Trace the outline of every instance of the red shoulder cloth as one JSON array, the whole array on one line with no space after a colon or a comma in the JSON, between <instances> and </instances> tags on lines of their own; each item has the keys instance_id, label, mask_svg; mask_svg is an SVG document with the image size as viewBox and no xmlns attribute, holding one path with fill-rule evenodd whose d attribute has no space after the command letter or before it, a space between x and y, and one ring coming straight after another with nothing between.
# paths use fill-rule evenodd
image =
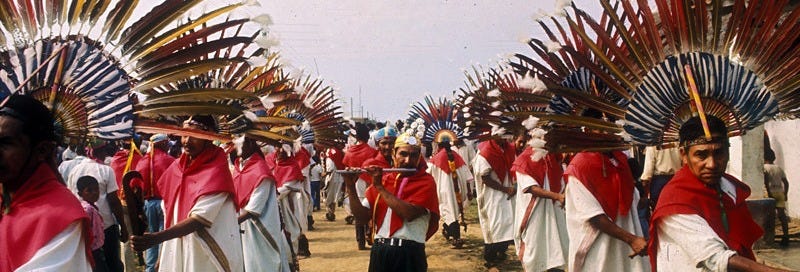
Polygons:
<instances>
[{"instance_id":1,"label":"red shoulder cloth","mask_svg":"<svg viewBox=\"0 0 800 272\"><path fill-rule=\"evenodd\" d=\"M227 156L220 147L208 147L191 162L185 153L174 163L170 166L159 180L158 188L164 200L165 212L165 228L169 228L174 221L173 216L175 212L176 200L180 200L177 222L184 221L200 196L222 193L228 193L233 197L235 193L231 174L226 160Z\"/></svg>"},{"instance_id":2,"label":"red shoulder cloth","mask_svg":"<svg viewBox=\"0 0 800 272\"><path fill-rule=\"evenodd\" d=\"M365 143L361 143L356 145L351 146L346 152L343 159L343 162L346 167L361 167L365 161L369 159L374 157L379 152Z\"/></svg>"},{"instance_id":3,"label":"red shoulder cloth","mask_svg":"<svg viewBox=\"0 0 800 272\"><path fill-rule=\"evenodd\" d=\"M387 168L391 167L391 166L387 160L383 156L379 151L375 156L369 159L365 160L361 166L362 167L374 166L378 166L382 168ZM372 184L372 178L369 174L365 173L359 174L359 178L363 180L368 184Z\"/></svg>"},{"instance_id":4,"label":"red shoulder cloth","mask_svg":"<svg viewBox=\"0 0 800 272\"><path fill-rule=\"evenodd\" d=\"M13 271L30 260L38 250L43 247L75 221L83 221L83 235L86 254L88 261L92 263L91 246L91 236L89 230L88 218L79 201L64 185L59 182L54 173L47 164L41 163L30 178L15 193L8 208L10 213L0 215L0 271Z\"/></svg>"},{"instance_id":5,"label":"red shoulder cloth","mask_svg":"<svg viewBox=\"0 0 800 272\"><path fill-rule=\"evenodd\" d=\"M335 148L329 148L327 152L327 156L333 161L336 167L336 169L341 170L345 168L345 166L343 162L344 157L344 153L341 149Z\"/></svg>"},{"instance_id":6,"label":"red shoulder cloth","mask_svg":"<svg viewBox=\"0 0 800 272\"><path fill-rule=\"evenodd\" d=\"M493 140L482 141L478 146L479 155L486 159L499 178L501 183L504 180L506 176L510 175L510 170L515 158L515 147L511 144L507 144L504 149Z\"/></svg>"},{"instance_id":7,"label":"red shoulder cloth","mask_svg":"<svg viewBox=\"0 0 800 272\"><path fill-rule=\"evenodd\" d=\"M114 154L109 165L113 169L120 194L122 191L122 178L124 174L125 167L127 163L128 157L130 150L120 150ZM142 157L142 155L135 151L131 163L129 170L133 170L138 164Z\"/></svg>"},{"instance_id":8,"label":"red shoulder cloth","mask_svg":"<svg viewBox=\"0 0 800 272\"><path fill-rule=\"evenodd\" d=\"M153 148L149 154L141 160L139 162L135 167L136 171L141 174L143 179L135 178L130 182L130 187L137 187L141 189L145 198L154 198L152 197L160 198L157 187L157 182L162 175L163 175L167 168L171 166L175 159L162 150L155 148Z\"/></svg>"},{"instance_id":9,"label":"red shoulder cloth","mask_svg":"<svg viewBox=\"0 0 800 272\"><path fill-rule=\"evenodd\" d=\"M280 188L284 183L292 181L303 181L304 177L299 166L293 157L289 157L281 161L277 161L274 167L273 172L274 177L276 182L276 187Z\"/></svg>"},{"instance_id":10,"label":"red shoulder cloth","mask_svg":"<svg viewBox=\"0 0 800 272\"><path fill-rule=\"evenodd\" d=\"M438 152L431 158L430 162L434 165L443 170L446 174L450 174L454 171L450 167L447 152L444 148L440 148ZM455 168L456 169L460 168L461 166L466 165L464 161L458 153L454 151L451 151L454 158Z\"/></svg>"},{"instance_id":11,"label":"red shoulder cloth","mask_svg":"<svg viewBox=\"0 0 800 272\"><path fill-rule=\"evenodd\" d=\"M420 168L413 176L398 179L399 174L387 174L383 176L382 182L386 190L390 192L401 200L420 207L426 208L431 214L426 235L426 241L437 231L439 218L438 198L436 192L436 185L433 177ZM376 225L376 229L380 229L389 206L381 198L375 206L375 201L379 194L376 188L372 186L367 188L366 197L370 204L372 209L376 209L373 221ZM391 236L402 227L403 219L395 213L392 213L389 235Z\"/></svg>"},{"instance_id":12,"label":"red shoulder cloth","mask_svg":"<svg viewBox=\"0 0 800 272\"><path fill-rule=\"evenodd\" d=\"M530 176L540 183L544 181L545 175L548 177L549 189L552 192L561 193L561 179L563 176L563 169L561 165L561 155L559 154L548 153L545 157L538 161L533 161L531 157L533 154L533 149L530 147L526 147L522 153L516 158L510 171L518 172Z\"/></svg>"},{"instance_id":13,"label":"red shoulder cloth","mask_svg":"<svg viewBox=\"0 0 800 272\"><path fill-rule=\"evenodd\" d=\"M763 235L763 230L752 218L746 203L746 199L751 192L748 186L732 176L725 174L725 178L732 182L736 188L736 200L735 204L729 196L723 193L723 202L728 220L729 229L726 233L721 217L720 200L716 189L707 186L694 175L688 167L684 166L673 177L662 190L659 200L652 216L650 228L650 239L648 247L648 251L652 268L655 270L658 245L657 229L661 219L674 214L695 214L703 218L714 231L726 244L731 250L735 250L740 256L755 260L755 256L752 250L753 243Z\"/></svg>"},{"instance_id":14,"label":"red shoulder cloth","mask_svg":"<svg viewBox=\"0 0 800 272\"><path fill-rule=\"evenodd\" d=\"M295 160L302 171L302 169L303 169L310 164L311 160L311 155L308 150L304 147L301 146L294 156Z\"/></svg>"},{"instance_id":15,"label":"red shoulder cloth","mask_svg":"<svg viewBox=\"0 0 800 272\"><path fill-rule=\"evenodd\" d=\"M630 210L633 198L634 182L631 171L627 162L627 156L623 153L619 151L613 151L612 154L618 165L614 166L606 155L598 152L581 152L574 156L565 173L566 176L573 176L579 180L592 194L598 201L606 214L613 222L618 214L627 214Z\"/></svg>"},{"instance_id":16,"label":"red shoulder cloth","mask_svg":"<svg viewBox=\"0 0 800 272\"><path fill-rule=\"evenodd\" d=\"M244 207L248 203L255 188L259 186L264 179L269 179L274 180L275 178L269 169L263 155L259 153L254 153L245 163L243 168L240 169L240 163L241 158L237 158L234 164L234 170L233 179L236 192L236 199L237 203L240 208Z\"/></svg>"}]
</instances>

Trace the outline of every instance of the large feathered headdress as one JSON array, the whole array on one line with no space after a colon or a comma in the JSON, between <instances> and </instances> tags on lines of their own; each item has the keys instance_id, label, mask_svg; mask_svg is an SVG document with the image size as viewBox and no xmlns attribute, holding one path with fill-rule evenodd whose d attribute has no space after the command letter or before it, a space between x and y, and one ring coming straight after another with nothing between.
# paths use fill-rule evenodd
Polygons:
<instances>
[{"instance_id":1,"label":"large feathered headdress","mask_svg":"<svg viewBox=\"0 0 800 272\"><path fill-rule=\"evenodd\" d=\"M453 102L443 97L436 100L432 97L426 96L424 100L412 105L410 110L408 119L409 121L418 120L422 120L422 125L424 129L420 140L424 143L438 143L447 141L453 143L458 139L463 137L463 129L455 121L458 112Z\"/></svg>"},{"instance_id":2,"label":"large feathered headdress","mask_svg":"<svg viewBox=\"0 0 800 272\"><path fill-rule=\"evenodd\" d=\"M66 136L75 138L96 137L107 139L118 139L131 137L134 131L134 93L154 94L165 88L175 87L183 81L222 69L241 57L232 55L226 49L251 42L252 38L235 34L248 19L225 20L214 24L215 19L244 4L240 3L228 5L188 20L178 20L200 1L165 1L131 24L128 23L139 1L121 1L113 5L108 1L39 1L13 0L0 2L0 98L15 93L32 95L43 102L54 112L58 126L62 128Z\"/></svg>"},{"instance_id":3,"label":"large feathered headdress","mask_svg":"<svg viewBox=\"0 0 800 272\"><path fill-rule=\"evenodd\" d=\"M339 146L346 141L345 136L341 132L341 125L343 121L341 109L337 103L337 99L333 90L330 86L324 86L322 79L312 79L310 75L304 77L300 77L291 83L295 93L280 102L275 102L275 106L269 113L279 116L287 117L296 120L301 124L295 127L300 135L300 143L309 144L314 144L323 147L332 147Z\"/></svg>"},{"instance_id":4,"label":"large feathered headdress","mask_svg":"<svg viewBox=\"0 0 800 272\"><path fill-rule=\"evenodd\" d=\"M800 34L796 30L800 13L797 9L785 14L786 1L749 2L735 1L731 6L723 6L723 1L676 1L656 0L654 8L642 0L636 8L628 1L620 1L613 4L601 0L604 12L599 22L574 6L573 13L564 12L565 19L553 18L550 26L541 19L540 24L547 34L546 41L532 39L529 43L542 61L519 55L519 61L513 64L519 74L533 73L543 80L554 95L548 112L573 118L555 122L566 127L586 127L604 137L584 149L624 148L626 142L645 145L659 145L677 142L677 132L681 124L694 114L703 113L719 117L726 122L730 135L737 135L777 116L794 117L800 104L795 95L799 82L796 41ZM603 119L578 119L588 109ZM612 119L625 120L617 124L612 123ZM770 41L765 47L763 41Z\"/></svg>"}]
</instances>

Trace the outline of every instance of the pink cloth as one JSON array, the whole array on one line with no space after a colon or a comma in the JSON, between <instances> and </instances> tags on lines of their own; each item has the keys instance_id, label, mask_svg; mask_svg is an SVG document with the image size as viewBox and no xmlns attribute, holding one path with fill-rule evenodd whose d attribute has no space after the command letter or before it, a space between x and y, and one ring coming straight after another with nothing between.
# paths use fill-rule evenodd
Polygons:
<instances>
[{"instance_id":1,"label":"pink cloth","mask_svg":"<svg viewBox=\"0 0 800 272\"><path fill-rule=\"evenodd\" d=\"M96 250L100 248L104 245L104 226L102 218L97 209L94 205L86 201L81 200L81 204L86 213L89 218L90 229L91 233L91 249L92 251Z\"/></svg>"}]
</instances>

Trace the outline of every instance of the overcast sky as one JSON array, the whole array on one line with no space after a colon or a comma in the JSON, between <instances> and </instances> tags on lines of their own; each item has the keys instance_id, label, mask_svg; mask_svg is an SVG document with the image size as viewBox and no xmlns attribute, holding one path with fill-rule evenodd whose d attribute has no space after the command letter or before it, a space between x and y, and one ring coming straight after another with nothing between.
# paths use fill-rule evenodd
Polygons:
<instances>
[{"instance_id":1,"label":"overcast sky","mask_svg":"<svg viewBox=\"0 0 800 272\"><path fill-rule=\"evenodd\" d=\"M410 103L422 100L426 94L450 97L453 92L464 85L464 69L477 64L493 68L501 58L514 53L532 55L533 51L520 41L525 38L542 35L533 19L539 10L553 12L555 0L516 1L498 0L455 1L433 1L429 0L395 1L342 0L337 1L295 0L261 1L264 12L270 14L274 22L271 31L281 40L278 48L285 63L293 68L302 68L308 73L320 76L328 84L336 88L343 102L345 116L356 116L367 116L380 120L406 118ZM579 0L578 5L587 10L600 10L597 1Z\"/></svg>"}]
</instances>

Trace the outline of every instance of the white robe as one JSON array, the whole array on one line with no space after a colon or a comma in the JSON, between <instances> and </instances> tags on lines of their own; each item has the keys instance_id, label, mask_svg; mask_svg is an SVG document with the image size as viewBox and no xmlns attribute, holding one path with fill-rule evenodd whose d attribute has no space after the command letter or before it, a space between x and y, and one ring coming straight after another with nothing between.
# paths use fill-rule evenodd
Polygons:
<instances>
[{"instance_id":1,"label":"white robe","mask_svg":"<svg viewBox=\"0 0 800 272\"><path fill-rule=\"evenodd\" d=\"M276 191L274 182L263 180L254 190L251 195L249 201L243 209L256 217L244 221L240 224L243 230L242 239L244 266L246 271L281 271L286 272L290 271L289 262L291 255L289 245L282 230L280 221Z\"/></svg>"},{"instance_id":2,"label":"white robe","mask_svg":"<svg viewBox=\"0 0 800 272\"><path fill-rule=\"evenodd\" d=\"M498 176L491 168L488 162L482 155L478 154L474 163L474 168L478 209L478 215L481 226L481 230L485 244L491 244L500 242L511 241L514 239L514 219L515 201L514 197L508 200L508 194L493 189L483 184L482 176L489 173L493 179L499 180ZM510 177L508 176L500 184L506 187L511 187Z\"/></svg>"},{"instance_id":3,"label":"white robe","mask_svg":"<svg viewBox=\"0 0 800 272\"><path fill-rule=\"evenodd\" d=\"M19 267L14 271L91 271L91 267L89 261L90 256L86 256L86 245L82 236L82 223L78 221L71 224L64 230L51 239L47 244L38 250L29 261Z\"/></svg>"},{"instance_id":4,"label":"white robe","mask_svg":"<svg viewBox=\"0 0 800 272\"><path fill-rule=\"evenodd\" d=\"M190 217L200 220L204 224L205 228L181 237L169 240L162 243L159 259L159 271L243 271L243 256L240 230L237 221L238 216L232 197L227 193L220 193L216 194L201 196L190 210ZM180 208L176 205L172 225L179 223L177 213ZM176 203L180 203L180 199L176 199ZM227 262L227 267L223 264Z\"/></svg>"},{"instance_id":5,"label":"white robe","mask_svg":"<svg viewBox=\"0 0 800 272\"><path fill-rule=\"evenodd\" d=\"M337 169L335 164L331 158L327 158L325 162L325 172L327 173L325 177L325 201L326 205L330 205L336 202L341 191L342 186L343 182L343 178L341 174L334 172L339 169Z\"/></svg>"},{"instance_id":6,"label":"white robe","mask_svg":"<svg viewBox=\"0 0 800 272\"><path fill-rule=\"evenodd\" d=\"M663 270L682 271L728 271L728 259L737 253L729 249L725 242L719 237L701 216L693 214L675 214L663 218L658 226L658 238L657 267ZM736 201L736 189L732 182L724 178L720 182L721 190L730 196L731 200Z\"/></svg>"},{"instance_id":7,"label":"white robe","mask_svg":"<svg viewBox=\"0 0 800 272\"><path fill-rule=\"evenodd\" d=\"M632 258L627 257L633 251L628 244L596 229L589 223L589 219L598 215L605 215L604 211L597 200L585 186L575 177L569 176L568 184L565 190L566 214L567 229L569 236L569 250L568 271L575 271L575 256L583 242L592 242L586 256L582 271L628 271L632 272L643 271L650 271L649 258L639 256ZM639 200L639 191L634 189L630 212L626 214L618 214L614 223L619 227L639 237L643 236L636 207ZM591 241L591 233L597 233L596 239Z\"/></svg>"},{"instance_id":8,"label":"white robe","mask_svg":"<svg viewBox=\"0 0 800 272\"><path fill-rule=\"evenodd\" d=\"M294 181L290 181L283 184L278 190L279 196L278 198L281 210L281 215L284 221L285 229L290 234L291 244L294 252L298 252L298 238L307 231L308 225L308 211L307 207L311 201L304 189L306 185L302 182Z\"/></svg>"},{"instance_id":9,"label":"white robe","mask_svg":"<svg viewBox=\"0 0 800 272\"><path fill-rule=\"evenodd\" d=\"M447 173L437 166L433 164L429 164L430 166L429 171L436 181L438 200L439 198L439 210L442 222L448 225L458 221L459 217L459 204L457 199L453 182L452 175ZM466 197L467 189L466 184L473 179L472 175L466 165L463 165L455 170L458 177L458 184L462 198L462 205L466 206L468 202Z\"/></svg>"},{"instance_id":10,"label":"white robe","mask_svg":"<svg viewBox=\"0 0 800 272\"><path fill-rule=\"evenodd\" d=\"M521 258L522 266L525 271L546 271L553 268L565 269L566 265L569 242L566 226L565 212L557 201L540 197L536 198L526 226L522 229L522 225L527 207L532 197L531 193L523 193L524 189L534 186L541 187L545 190L550 191L549 180L547 176L542 184L529 175L517 172L516 174L518 186L517 197L517 208L515 220L515 245L519 256L521 246L520 242L524 241L524 249ZM562 179L562 189L564 184Z\"/></svg>"}]
</instances>

